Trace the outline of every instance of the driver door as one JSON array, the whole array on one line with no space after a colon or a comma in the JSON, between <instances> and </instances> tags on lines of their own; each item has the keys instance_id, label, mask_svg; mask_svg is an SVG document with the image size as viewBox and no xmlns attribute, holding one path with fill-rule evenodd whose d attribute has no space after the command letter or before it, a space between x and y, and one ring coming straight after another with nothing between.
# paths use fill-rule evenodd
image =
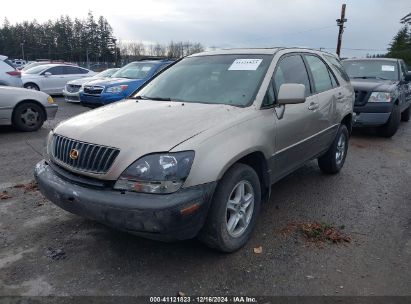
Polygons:
<instances>
[{"instance_id":1,"label":"driver door","mask_svg":"<svg viewBox=\"0 0 411 304\"><path fill-rule=\"evenodd\" d=\"M61 93L61 88L60 90L58 89L62 87L60 83L64 82L64 74L63 67L61 66L56 66L48 69L41 74L43 78L42 81L42 91L51 94ZM46 73L51 73L51 75L47 76Z\"/></svg>"}]
</instances>

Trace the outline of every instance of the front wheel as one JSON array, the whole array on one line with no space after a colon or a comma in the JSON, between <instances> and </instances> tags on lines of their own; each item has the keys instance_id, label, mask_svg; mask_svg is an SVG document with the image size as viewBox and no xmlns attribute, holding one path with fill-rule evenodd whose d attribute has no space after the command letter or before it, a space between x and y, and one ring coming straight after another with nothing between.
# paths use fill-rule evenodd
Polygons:
<instances>
[{"instance_id":1,"label":"front wheel","mask_svg":"<svg viewBox=\"0 0 411 304\"><path fill-rule=\"evenodd\" d=\"M220 251L225 252L233 252L244 246L249 239L255 225L261 202L261 192L260 183L257 173L249 166L241 163L233 165L226 173L217 186L205 224L199 235L199 239L207 245Z\"/></svg>"},{"instance_id":2,"label":"front wheel","mask_svg":"<svg viewBox=\"0 0 411 304\"><path fill-rule=\"evenodd\" d=\"M32 83L28 83L24 85L24 88L32 90L38 91L40 90L38 86L36 84Z\"/></svg>"},{"instance_id":3,"label":"front wheel","mask_svg":"<svg viewBox=\"0 0 411 304\"><path fill-rule=\"evenodd\" d=\"M36 104L32 102L26 102L21 104L16 107L13 113L13 117L12 119L14 127L21 131L29 132L38 130L43 124L46 118L43 110L40 105Z\"/></svg>"},{"instance_id":4,"label":"front wheel","mask_svg":"<svg viewBox=\"0 0 411 304\"><path fill-rule=\"evenodd\" d=\"M345 162L346 155L347 155L349 136L348 130L345 125L341 124L339 128L336 136L330 148L325 154L318 158L318 163L319 167L324 173L331 174L335 174L339 172L342 168Z\"/></svg>"},{"instance_id":5,"label":"front wheel","mask_svg":"<svg viewBox=\"0 0 411 304\"><path fill-rule=\"evenodd\" d=\"M385 137L389 138L393 136L397 131L399 127L401 119L401 115L400 106L395 104L394 105L388 121L387 122L387 123L382 126L378 127L378 131L379 135Z\"/></svg>"}]
</instances>

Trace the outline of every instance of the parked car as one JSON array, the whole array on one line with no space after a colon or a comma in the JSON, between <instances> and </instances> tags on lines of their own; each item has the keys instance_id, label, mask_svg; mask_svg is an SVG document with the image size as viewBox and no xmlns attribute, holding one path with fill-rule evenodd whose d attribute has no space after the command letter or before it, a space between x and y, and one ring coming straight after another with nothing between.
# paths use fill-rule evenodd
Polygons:
<instances>
[{"instance_id":1,"label":"parked car","mask_svg":"<svg viewBox=\"0 0 411 304\"><path fill-rule=\"evenodd\" d=\"M110 79L97 80L91 81L84 85L79 94L81 103L86 106L96 107L114 102L125 98L137 89L153 76L158 73L172 63L174 61L168 60L143 60L128 64L112 75Z\"/></svg>"},{"instance_id":2,"label":"parked car","mask_svg":"<svg viewBox=\"0 0 411 304\"><path fill-rule=\"evenodd\" d=\"M21 131L36 131L43 125L44 121L49 120L54 118L58 109L58 105L54 103L52 97L42 92L31 91L21 88L8 87L4 86L0 86L0 125L12 125L17 129Z\"/></svg>"},{"instance_id":3,"label":"parked car","mask_svg":"<svg viewBox=\"0 0 411 304\"><path fill-rule=\"evenodd\" d=\"M11 61L13 62L12 63L16 69L20 69L24 67L27 63L25 60L21 59L15 59Z\"/></svg>"},{"instance_id":4,"label":"parked car","mask_svg":"<svg viewBox=\"0 0 411 304\"><path fill-rule=\"evenodd\" d=\"M82 85L90 81L100 79L105 79L111 77L115 72L119 70L119 68L112 68L101 72L91 77L82 78L74 80L68 82L63 90L63 95L65 96L65 100L69 102L80 102L79 96L79 92Z\"/></svg>"},{"instance_id":5,"label":"parked car","mask_svg":"<svg viewBox=\"0 0 411 304\"><path fill-rule=\"evenodd\" d=\"M48 64L44 65L37 66L23 72L22 75L22 79L24 88L35 90L40 90L49 94L62 94L64 88L67 82L73 80L93 76L97 73L90 70L83 68L75 66L62 64Z\"/></svg>"},{"instance_id":6,"label":"parked car","mask_svg":"<svg viewBox=\"0 0 411 304\"><path fill-rule=\"evenodd\" d=\"M27 70L40 65L53 64L63 64L77 66L79 65L73 63L67 62L60 60L39 60L37 61L31 62L24 66L21 70L23 71L27 71Z\"/></svg>"},{"instance_id":7,"label":"parked car","mask_svg":"<svg viewBox=\"0 0 411 304\"><path fill-rule=\"evenodd\" d=\"M411 97L411 90L410 86L411 76L403 60L399 59L383 58L368 58L364 59L354 59L344 60L343 64L354 87L356 96L354 110L356 114L354 127L378 127L378 132L385 137L392 137L398 129L401 121L409 121L410 117Z\"/></svg>"},{"instance_id":8,"label":"parked car","mask_svg":"<svg viewBox=\"0 0 411 304\"><path fill-rule=\"evenodd\" d=\"M61 123L48 135L47 158L36 165L35 176L42 193L55 204L68 211L126 231L154 239L179 240L197 236L209 246L225 252L235 251L247 242L255 225L262 201L267 199L271 192L271 185L310 160L318 158L319 169L328 174L338 173L344 165L352 123L354 91L335 55L309 49L287 48L270 49L242 49L207 52L188 56L156 76L127 100L84 113Z\"/></svg>"},{"instance_id":9,"label":"parked car","mask_svg":"<svg viewBox=\"0 0 411 304\"><path fill-rule=\"evenodd\" d=\"M22 87L21 72L16 69L11 62L7 59L8 57L1 55L0 56L0 86L7 86Z\"/></svg>"}]
</instances>

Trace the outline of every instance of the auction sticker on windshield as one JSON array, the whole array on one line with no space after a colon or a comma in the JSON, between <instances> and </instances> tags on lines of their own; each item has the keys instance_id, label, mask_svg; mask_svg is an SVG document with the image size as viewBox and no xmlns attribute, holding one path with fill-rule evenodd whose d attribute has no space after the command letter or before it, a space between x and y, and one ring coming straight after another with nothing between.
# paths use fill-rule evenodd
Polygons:
<instances>
[{"instance_id":1,"label":"auction sticker on windshield","mask_svg":"<svg viewBox=\"0 0 411 304\"><path fill-rule=\"evenodd\" d=\"M231 66L230 66L228 70L246 70L251 71L256 70L262 61L262 59L236 59Z\"/></svg>"},{"instance_id":2,"label":"auction sticker on windshield","mask_svg":"<svg viewBox=\"0 0 411 304\"><path fill-rule=\"evenodd\" d=\"M395 70L395 66L387 65L382 65L382 71L387 71L394 72Z\"/></svg>"}]
</instances>

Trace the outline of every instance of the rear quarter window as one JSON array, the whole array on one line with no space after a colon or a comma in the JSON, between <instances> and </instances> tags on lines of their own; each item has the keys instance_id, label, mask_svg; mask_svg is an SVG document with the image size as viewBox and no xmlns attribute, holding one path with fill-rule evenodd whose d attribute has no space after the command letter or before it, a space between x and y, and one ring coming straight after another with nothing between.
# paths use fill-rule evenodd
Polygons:
<instances>
[{"instance_id":1,"label":"rear quarter window","mask_svg":"<svg viewBox=\"0 0 411 304\"><path fill-rule=\"evenodd\" d=\"M8 65L14 69L15 69L15 67L12 63L12 62L7 59L5 59L4 62Z\"/></svg>"}]
</instances>

